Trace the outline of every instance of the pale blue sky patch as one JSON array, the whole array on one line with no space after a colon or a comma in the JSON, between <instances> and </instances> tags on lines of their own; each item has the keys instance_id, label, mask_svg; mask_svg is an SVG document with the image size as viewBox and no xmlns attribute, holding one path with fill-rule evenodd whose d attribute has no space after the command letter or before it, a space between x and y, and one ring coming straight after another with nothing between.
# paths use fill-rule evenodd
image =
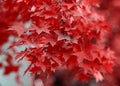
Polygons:
<instances>
[{"instance_id":1,"label":"pale blue sky patch","mask_svg":"<svg viewBox=\"0 0 120 86\"><path fill-rule=\"evenodd\" d=\"M30 28L32 24L32 20L28 20L30 21L25 22L24 27L26 29Z\"/></svg>"}]
</instances>

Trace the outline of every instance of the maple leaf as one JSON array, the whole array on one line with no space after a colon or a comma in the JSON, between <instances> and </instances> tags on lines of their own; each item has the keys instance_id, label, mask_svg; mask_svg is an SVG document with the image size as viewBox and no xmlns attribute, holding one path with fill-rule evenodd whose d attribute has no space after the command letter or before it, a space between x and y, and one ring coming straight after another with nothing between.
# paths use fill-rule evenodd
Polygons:
<instances>
[{"instance_id":1,"label":"maple leaf","mask_svg":"<svg viewBox=\"0 0 120 86\"><path fill-rule=\"evenodd\" d=\"M11 73L12 72L18 72L19 70L19 66L9 65L4 67L5 68L4 73L4 75L7 75Z\"/></svg>"},{"instance_id":2,"label":"maple leaf","mask_svg":"<svg viewBox=\"0 0 120 86\"><path fill-rule=\"evenodd\" d=\"M23 27L23 23L22 22L17 24L16 24L9 28L9 30L12 30L17 32L18 36L20 36L27 30Z\"/></svg>"}]
</instances>

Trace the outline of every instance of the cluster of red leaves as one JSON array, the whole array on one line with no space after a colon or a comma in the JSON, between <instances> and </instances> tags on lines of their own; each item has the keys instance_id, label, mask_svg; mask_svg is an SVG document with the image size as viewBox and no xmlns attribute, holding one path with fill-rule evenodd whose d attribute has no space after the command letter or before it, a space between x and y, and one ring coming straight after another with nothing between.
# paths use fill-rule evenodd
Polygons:
<instances>
[{"instance_id":1,"label":"cluster of red leaves","mask_svg":"<svg viewBox=\"0 0 120 86\"><path fill-rule=\"evenodd\" d=\"M0 24L3 29L6 29L5 25L6 26L8 27L7 31L16 31L17 34L19 38L19 40L13 43L10 47L10 48L14 48L15 46L26 45L29 47L24 50L25 51L17 52L16 59L22 60L22 59L26 60L30 62L30 66L26 69L25 74L28 70L31 74L36 74L34 73L40 74L46 77L46 78L50 75L56 71L54 70L61 68L71 70L75 75L78 79L88 81L90 76L91 75L95 77L97 81L101 80L103 79L103 75L107 72L112 72L113 61L114 57L112 52L109 48L105 46L105 35L108 30L109 32L109 28L102 15L97 14L95 10L91 6L95 4L100 0L1 0L0 3L0 15L3 17L0 17Z\"/></svg>"},{"instance_id":2,"label":"cluster of red leaves","mask_svg":"<svg viewBox=\"0 0 120 86\"><path fill-rule=\"evenodd\" d=\"M12 73L15 73L15 79L18 84L21 84L21 82L20 82L19 73L18 74L20 66L19 64L16 64L13 62L14 60L12 56L9 52L0 52L0 57L3 58L2 61L0 61L0 69L3 69L4 71L3 73L4 75L8 75ZM2 56L4 56L2 57ZM3 58L4 57L4 58Z\"/></svg>"}]
</instances>

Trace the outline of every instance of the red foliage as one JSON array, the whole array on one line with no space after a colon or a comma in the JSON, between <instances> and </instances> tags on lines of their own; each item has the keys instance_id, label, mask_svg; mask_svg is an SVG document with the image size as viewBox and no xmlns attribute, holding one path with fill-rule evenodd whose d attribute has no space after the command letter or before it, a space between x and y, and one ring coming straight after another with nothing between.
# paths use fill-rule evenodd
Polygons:
<instances>
[{"instance_id":1,"label":"red foliage","mask_svg":"<svg viewBox=\"0 0 120 86\"><path fill-rule=\"evenodd\" d=\"M119 60L120 54L120 14L119 16L120 12L120 0L101 0L101 1L100 5L98 9L97 8L97 12L99 8L99 11L100 12L104 13L106 21L109 23L111 31L108 37L109 37L109 39L107 43L109 44L109 45L115 52L116 57L117 57L115 62L116 64L114 68L114 70L112 74L110 75L106 75L105 78L106 79L103 83L103 86L120 86L120 81L119 83L120 79L119 69L120 67L120 58ZM106 68L108 68L107 66Z\"/></svg>"},{"instance_id":2,"label":"red foliage","mask_svg":"<svg viewBox=\"0 0 120 86\"><path fill-rule=\"evenodd\" d=\"M103 16L96 13L96 12L92 7L92 5L97 3L100 0L19 0L21 1L15 0L2 0L0 3L0 15L3 17L0 17L0 22L4 23L5 24L0 24L3 29L7 29L9 31L16 31L17 34L19 38L20 39L12 44L11 44L10 48L14 48L15 46L26 45L29 47L24 50L25 51L17 52L16 59L20 59L21 60L23 59L28 61L31 63L27 70L26 68L25 74L28 70L31 74L43 74L46 78L53 73L54 73L57 68L61 68L70 70L79 75L79 77L82 77L86 80L90 80L87 78L91 75L92 75L96 78L97 82L103 79L102 77L106 72L110 72L112 71L113 61L114 57L112 52L105 44L106 41L105 36L109 30L109 27L105 21ZM18 71L16 70L18 69L14 70L14 65L12 71ZM106 65L110 67L106 69ZM6 72L9 73L9 70ZM78 78L81 80L82 78ZM80 70L82 69L83 71Z\"/></svg>"}]
</instances>

